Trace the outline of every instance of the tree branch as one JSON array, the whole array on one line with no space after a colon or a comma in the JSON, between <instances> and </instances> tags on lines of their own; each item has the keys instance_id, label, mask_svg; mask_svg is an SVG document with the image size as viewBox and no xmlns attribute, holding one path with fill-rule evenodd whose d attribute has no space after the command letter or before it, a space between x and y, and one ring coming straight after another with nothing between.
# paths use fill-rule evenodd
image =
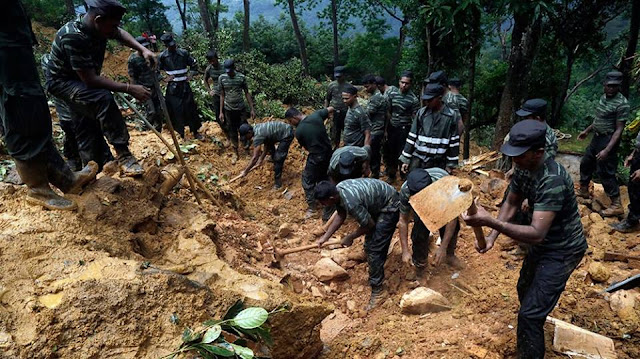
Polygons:
<instances>
[{"instance_id":1,"label":"tree branch","mask_svg":"<svg viewBox=\"0 0 640 359\"><path fill-rule=\"evenodd\" d=\"M392 17L397 20L404 24L407 19L408 18L401 18L389 9L383 3L378 0L369 0L379 6Z\"/></svg>"}]
</instances>

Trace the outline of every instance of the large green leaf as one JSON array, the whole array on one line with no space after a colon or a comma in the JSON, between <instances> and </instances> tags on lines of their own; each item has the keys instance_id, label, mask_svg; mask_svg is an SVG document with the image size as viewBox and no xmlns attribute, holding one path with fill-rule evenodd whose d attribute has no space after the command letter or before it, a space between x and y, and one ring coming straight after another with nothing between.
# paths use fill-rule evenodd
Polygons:
<instances>
[{"instance_id":1,"label":"large green leaf","mask_svg":"<svg viewBox=\"0 0 640 359\"><path fill-rule=\"evenodd\" d=\"M233 323L238 326L245 329L251 329L256 328L260 326L265 323L268 318L268 313L265 309L258 307L252 307L244 310L237 314L233 319Z\"/></svg>"},{"instance_id":2,"label":"large green leaf","mask_svg":"<svg viewBox=\"0 0 640 359\"><path fill-rule=\"evenodd\" d=\"M229 344L234 348L236 355L240 356L240 358L245 359L253 359L254 357L253 351L251 349L241 346L233 344Z\"/></svg>"},{"instance_id":3,"label":"large green leaf","mask_svg":"<svg viewBox=\"0 0 640 359\"><path fill-rule=\"evenodd\" d=\"M206 344L212 343L213 342L217 339L218 339L222 331L222 329L220 325L215 325L206 331L203 337L202 342Z\"/></svg>"}]
</instances>

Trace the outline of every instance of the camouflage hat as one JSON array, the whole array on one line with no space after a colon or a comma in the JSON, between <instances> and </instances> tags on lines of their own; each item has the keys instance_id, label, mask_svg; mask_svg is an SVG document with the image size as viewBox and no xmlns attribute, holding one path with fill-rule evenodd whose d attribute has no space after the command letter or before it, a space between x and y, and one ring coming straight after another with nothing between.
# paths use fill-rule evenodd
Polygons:
<instances>
[{"instance_id":1,"label":"camouflage hat","mask_svg":"<svg viewBox=\"0 0 640 359\"><path fill-rule=\"evenodd\" d=\"M623 75L621 72L617 71L610 71L612 72L608 72L605 76L604 84L607 85L619 85L621 84L623 79Z\"/></svg>"}]
</instances>

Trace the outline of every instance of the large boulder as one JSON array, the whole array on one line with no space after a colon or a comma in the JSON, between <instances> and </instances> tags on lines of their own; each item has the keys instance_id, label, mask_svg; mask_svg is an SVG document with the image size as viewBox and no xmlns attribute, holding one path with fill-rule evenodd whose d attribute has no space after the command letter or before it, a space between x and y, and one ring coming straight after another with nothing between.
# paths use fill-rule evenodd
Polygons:
<instances>
[{"instance_id":1,"label":"large boulder","mask_svg":"<svg viewBox=\"0 0 640 359\"><path fill-rule=\"evenodd\" d=\"M401 311L407 314L423 314L431 312L436 312L445 311L451 309L451 306L448 300L440 293L429 288L423 287L419 287L403 295L400 303Z\"/></svg>"},{"instance_id":2,"label":"large boulder","mask_svg":"<svg viewBox=\"0 0 640 359\"><path fill-rule=\"evenodd\" d=\"M329 282L333 280L342 280L347 279L349 275L344 268L341 267L330 258L324 258L320 259L314 266L313 269L313 273L320 281L325 282Z\"/></svg>"}]
</instances>

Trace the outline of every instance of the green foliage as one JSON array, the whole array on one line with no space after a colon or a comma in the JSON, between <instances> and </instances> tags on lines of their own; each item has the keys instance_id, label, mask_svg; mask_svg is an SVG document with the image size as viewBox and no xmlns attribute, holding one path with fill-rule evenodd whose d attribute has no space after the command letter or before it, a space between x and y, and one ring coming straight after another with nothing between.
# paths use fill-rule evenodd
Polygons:
<instances>
[{"instance_id":1,"label":"green foliage","mask_svg":"<svg viewBox=\"0 0 640 359\"><path fill-rule=\"evenodd\" d=\"M316 106L322 103L326 88L320 85L313 79L303 75L303 68L299 59L295 58L280 64L270 64L266 62L265 55L253 49L251 52L239 54L235 56L236 66L238 70L247 76L251 92L255 95L260 93L264 93L267 99L278 99L287 104L309 105Z\"/></svg>"},{"instance_id":2,"label":"green foliage","mask_svg":"<svg viewBox=\"0 0 640 359\"><path fill-rule=\"evenodd\" d=\"M172 28L164 12L169 8L159 0L121 0L122 4L127 8L127 12L124 17L122 22L125 29L135 37L143 32L148 31L155 34L159 37L164 31L171 32Z\"/></svg>"},{"instance_id":3,"label":"green foliage","mask_svg":"<svg viewBox=\"0 0 640 359\"><path fill-rule=\"evenodd\" d=\"M37 21L43 25L58 28L62 26L65 22L71 20L72 17L66 13L66 9L62 1L58 0L21 0L27 13L31 19Z\"/></svg>"},{"instance_id":4,"label":"green foliage","mask_svg":"<svg viewBox=\"0 0 640 359\"><path fill-rule=\"evenodd\" d=\"M265 343L269 346L274 345L266 322L270 315L286 310L282 307L269 312L259 307L251 307L243 310L243 301L237 301L226 313L223 320L208 320L203 323L203 328L197 331L187 327L182 334L182 343L178 349L162 359L170 359L177 358L181 356L196 353L204 359L213 359L235 357L243 359L254 359L254 352L248 347L248 341L258 344ZM232 342L226 340L225 333L239 338Z\"/></svg>"}]
</instances>

